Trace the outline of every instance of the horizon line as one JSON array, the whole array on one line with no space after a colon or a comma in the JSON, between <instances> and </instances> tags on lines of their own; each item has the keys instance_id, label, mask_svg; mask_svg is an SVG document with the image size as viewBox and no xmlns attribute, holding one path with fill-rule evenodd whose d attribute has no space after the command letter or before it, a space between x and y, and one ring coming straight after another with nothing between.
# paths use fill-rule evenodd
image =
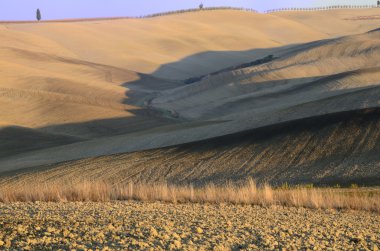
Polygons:
<instances>
[{"instance_id":1,"label":"horizon line","mask_svg":"<svg viewBox=\"0 0 380 251\"><path fill-rule=\"evenodd\" d=\"M340 9L353 9L376 8L380 8L375 4L373 5L328 5L321 7L290 7L284 8L270 9L261 12L257 10L249 8L239 7L220 6L214 7L195 8L181 9L171 11L159 12L145 15L135 16L125 16L103 17L86 17L74 18L52 19L48 19L39 21L35 20L0 20L0 24L9 24L16 23L14 24L31 23L38 23L61 22L73 22L100 21L114 20L129 19L138 19L151 18L169 15L182 14L192 12L202 11L223 10L234 10L250 12L260 14L269 14L277 12L290 12L292 11L297 12L314 10L317 11L326 11Z\"/></svg>"}]
</instances>

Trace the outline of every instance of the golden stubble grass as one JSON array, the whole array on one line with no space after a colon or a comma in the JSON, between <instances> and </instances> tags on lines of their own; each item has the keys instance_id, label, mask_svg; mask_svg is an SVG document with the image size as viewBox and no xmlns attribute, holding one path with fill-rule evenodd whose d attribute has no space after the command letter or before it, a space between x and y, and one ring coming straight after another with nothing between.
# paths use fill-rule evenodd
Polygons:
<instances>
[{"instance_id":1,"label":"golden stubble grass","mask_svg":"<svg viewBox=\"0 0 380 251\"><path fill-rule=\"evenodd\" d=\"M359 189L317 188L295 187L297 188L274 188L267 184L258 186L251 178L241 185L237 185L229 182L225 185L218 185L210 184L200 187L195 187L191 185L170 185L165 183L155 184L130 183L123 185L115 185L110 183L94 181L85 181L75 184L63 184L55 183L35 184L31 185L27 184L19 185L11 188L4 185L0 188L0 202L4 203L21 202L34 202L38 201L53 202L75 202L82 201L103 202L121 200L133 200L150 202L155 201L178 203L222 203L245 204L268 206L275 205L321 209L348 209L380 212L380 193L376 192L370 192Z\"/></svg>"}]
</instances>

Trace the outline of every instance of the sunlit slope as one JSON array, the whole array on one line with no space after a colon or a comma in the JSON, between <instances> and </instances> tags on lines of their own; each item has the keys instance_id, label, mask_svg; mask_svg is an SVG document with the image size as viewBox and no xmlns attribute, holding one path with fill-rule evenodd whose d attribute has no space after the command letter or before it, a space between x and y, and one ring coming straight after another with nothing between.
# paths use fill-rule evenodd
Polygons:
<instances>
[{"instance_id":1,"label":"sunlit slope","mask_svg":"<svg viewBox=\"0 0 380 251\"><path fill-rule=\"evenodd\" d=\"M6 32L19 32L29 34L35 39L43 40L61 46L60 53L69 53L88 61L110 65L145 73L154 73L161 77L183 78L193 75L211 72L218 69L247 61L254 56L264 54L259 49L265 49L326 38L364 32L378 26L376 20L366 20L352 21L348 18L380 14L378 9L352 9L350 10L340 10L313 12L287 12L268 15L234 10L201 11L144 19L134 19L99 21L52 23L6 25ZM205 55L192 55L210 51L237 52L222 54L216 58ZM171 65L171 63L183 60L179 64Z\"/></svg>"},{"instance_id":2,"label":"sunlit slope","mask_svg":"<svg viewBox=\"0 0 380 251\"><path fill-rule=\"evenodd\" d=\"M380 51L380 30L364 34L310 43L290 49L277 59L262 65L243 68L205 77L199 82L165 91L152 100L152 105L158 107L172 110L184 118L197 119L201 118L216 119L239 119L239 116L256 115L281 112L286 109L295 109L308 103L337 98L337 103L333 102L327 107L323 107L326 113L333 109L348 110L355 110L365 105L370 106L379 105L377 97L369 95L362 105L353 101L343 105L338 99L342 95L353 95L371 89L380 88L380 63L379 59ZM313 110L305 110L305 116L313 116Z\"/></svg>"},{"instance_id":3,"label":"sunlit slope","mask_svg":"<svg viewBox=\"0 0 380 251\"><path fill-rule=\"evenodd\" d=\"M5 30L0 31L0 121L0 134L8 139L0 141L1 156L4 157L30 150L44 148L100 137L132 132L170 123L168 120L147 112L135 103L147 93L171 87L176 84L131 71L107 65L94 63L80 59L75 55L56 43L31 34L20 32ZM126 81L132 84L125 87ZM46 137L49 137L49 144L46 143ZM142 82L137 87L135 82Z\"/></svg>"},{"instance_id":4,"label":"sunlit slope","mask_svg":"<svg viewBox=\"0 0 380 251\"><path fill-rule=\"evenodd\" d=\"M379 22L380 8L371 8L369 9L338 9L323 11L312 11L308 12L296 11L282 12L272 13L271 15L300 23L305 25L316 31L318 31L330 36L340 36L350 34L359 34L379 27Z\"/></svg>"},{"instance_id":5,"label":"sunlit slope","mask_svg":"<svg viewBox=\"0 0 380 251\"><path fill-rule=\"evenodd\" d=\"M142 182L167 182L185 184L191 183L198 184L211 182L218 183L223 183L227 181L243 181L249 177L253 177L259 182L269 182L273 184L294 183L334 184L347 185L354 183L364 185L380 185L380 109L368 109L364 110L332 114L294 121L227 136L179 146L134 153L107 156L64 163L53 166L42 167L30 172L9 173L0 179L0 184L16 185L20 182L63 182L67 181L75 183L85 180L107 180L115 183Z\"/></svg>"},{"instance_id":6,"label":"sunlit slope","mask_svg":"<svg viewBox=\"0 0 380 251\"><path fill-rule=\"evenodd\" d=\"M142 19L106 20L65 23L14 24L6 25L8 29L2 32L20 32L34 36L58 45L62 48L62 52L67 51L79 58L88 61L146 73L153 73L157 76L167 78L184 78L214 71L229 66L248 61L254 56L264 54L256 49L265 49L320 39L328 37L302 24L273 16L234 10L219 10L217 11L208 11L196 12ZM193 55L211 51L222 51L217 55ZM175 65L163 66L174 62L179 62Z\"/></svg>"},{"instance_id":7,"label":"sunlit slope","mask_svg":"<svg viewBox=\"0 0 380 251\"><path fill-rule=\"evenodd\" d=\"M64 130L64 124L72 124L98 120L124 118L136 118L134 112L141 108L127 103L131 100L128 100L130 89L123 86L124 81L137 81L144 77L133 72L112 67L71 58L62 57L50 54L6 47L1 47L0 51L1 55L0 62L1 81L0 86L1 117L0 122L6 124L39 129L51 132L68 134L87 138L101 135L103 133L87 128L77 128L73 130ZM49 128L60 124L60 129ZM145 77L147 83L151 82L150 77ZM157 86L163 81L156 80ZM109 130L112 131L112 125Z\"/></svg>"}]
</instances>

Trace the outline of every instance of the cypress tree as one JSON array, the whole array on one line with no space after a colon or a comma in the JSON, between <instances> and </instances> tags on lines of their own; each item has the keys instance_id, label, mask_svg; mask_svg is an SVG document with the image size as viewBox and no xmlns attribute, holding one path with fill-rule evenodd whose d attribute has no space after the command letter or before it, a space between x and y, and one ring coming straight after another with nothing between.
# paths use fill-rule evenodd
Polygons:
<instances>
[{"instance_id":1,"label":"cypress tree","mask_svg":"<svg viewBox=\"0 0 380 251\"><path fill-rule=\"evenodd\" d=\"M36 18L39 22L40 21L42 17L41 14L40 9L37 9L36 14Z\"/></svg>"}]
</instances>

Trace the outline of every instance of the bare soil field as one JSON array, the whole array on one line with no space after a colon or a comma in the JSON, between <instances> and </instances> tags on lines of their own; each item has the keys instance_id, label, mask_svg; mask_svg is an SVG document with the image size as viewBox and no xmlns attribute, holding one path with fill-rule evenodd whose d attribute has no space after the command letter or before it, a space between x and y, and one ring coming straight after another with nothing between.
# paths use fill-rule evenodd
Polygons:
<instances>
[{"instance_id":1,"label":"bare soil field","mask_svg":"<svg viewBox=\"0 0 380 251\"><path fill-rule=\"evenodd\" d=\"M79 203L22 203L0 204L0 249L5 250L13 249L32 250L377 250L380 245L380 215L374 213L353 211L315 210L299 208L266 207L223 204L218 205L204 204L181 204L122 202L98 203L83 202Z\"/></svg>"}]
</instances>

